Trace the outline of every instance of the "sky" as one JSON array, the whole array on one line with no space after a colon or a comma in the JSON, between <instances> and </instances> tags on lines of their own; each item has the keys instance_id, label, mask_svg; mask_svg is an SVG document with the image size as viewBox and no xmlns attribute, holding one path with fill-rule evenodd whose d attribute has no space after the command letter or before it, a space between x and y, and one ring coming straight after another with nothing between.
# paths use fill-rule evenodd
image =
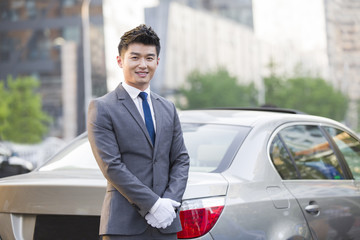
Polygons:
<instances>
[{"instance_id":1,"label":"sky","mask_svg":"<svg viewBox=\"0 0 360 240\"><path fill-rule=\"evenodd\" d=\"M257 0L253 0L254 22L254 26L255 34L261 39L273 44L277 44L281 45L286 44L292 44L302 51L310 51L317 48L326 49L326 32L323 0Z\"/></svg>"}]
</instances>

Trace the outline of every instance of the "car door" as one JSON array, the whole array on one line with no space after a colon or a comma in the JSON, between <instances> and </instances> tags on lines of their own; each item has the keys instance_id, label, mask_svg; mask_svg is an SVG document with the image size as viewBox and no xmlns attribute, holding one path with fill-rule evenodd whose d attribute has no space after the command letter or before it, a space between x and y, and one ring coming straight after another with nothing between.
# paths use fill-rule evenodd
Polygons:
<instances>
[{"instance_id":1,"label":"car door","mask_svg":"<svg viewBox=\"0 0 360 240\"><path fill-rule=\"evenodd\" d=\"M293 124L282 127L277 134L273 141L272 148L270 155L275 166L283 180L283 184L295 197L306 219L314 239L357 239L359 236L355 234L359 227L360 213L360 203L359 190L354 182L346 164L343 160L342 156L325 130L316 124L305 124ZM283 154L274 154L279 151Z\"/></svg>"},{"instance_id":2,"label":"car door","mask_svg":"<svg viewBox=\"0 0 360 240\"><path fill-rule=\"evenodd\" d=\"M340 151L344 161L345 161L354 181L354 183L358 191L358 195L360 195L360 143L359 139L356 135L336 127L330 126L325 126L324 128L329 135L330 135L331 139L335 143L335 147ZM357 239L360 239L360 219L359 216L356 220L357 227L350 229L350 235L357 236ZM358 205L360 205L360 201L358 201ZM359 209L356 210L359 211Z\"/></svg>"}]
</instances>

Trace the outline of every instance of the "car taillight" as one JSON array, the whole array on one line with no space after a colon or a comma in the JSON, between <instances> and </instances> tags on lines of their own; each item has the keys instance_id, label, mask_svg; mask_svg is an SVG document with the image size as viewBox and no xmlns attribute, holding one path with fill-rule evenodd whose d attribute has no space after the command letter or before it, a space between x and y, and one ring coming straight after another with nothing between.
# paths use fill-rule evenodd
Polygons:
<instances>
[{"instance_id":1,"label":"car taillight","mask_svg":"<svg viewBox=\"0 0 360 240\"><path fill-rule=\"evenodd\" d=\"M199 237L207 233L214 226L220 215L224 207L224 198L220 197L214 197L216 198L211 198L191 200L184 201L180 209L180 219L182 226L182 231L177 233L177 237L180 239L183 239Z\"/></svg>"}]
</instances>

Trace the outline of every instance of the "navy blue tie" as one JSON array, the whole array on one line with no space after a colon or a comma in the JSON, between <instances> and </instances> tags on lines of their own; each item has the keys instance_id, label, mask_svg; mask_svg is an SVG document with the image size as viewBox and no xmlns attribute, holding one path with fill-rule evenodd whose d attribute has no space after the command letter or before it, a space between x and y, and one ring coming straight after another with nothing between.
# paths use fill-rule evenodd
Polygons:
<instances>
[{"instance_id":1,"label":"navy blue tie","mask_svg":"<svg viewBox=\"0 0 360 240\"><path fill-rule=\"evenodd\" d=\"M149 95L145 92L140 92L140 94L139 95L142 100L142 104L144 113L145 123L149 134L153 144L154 146L155 138L155 132L154 125L152 117L151 112L149 105L147 101L147 95Z\"/></svg>"}]
</instances>

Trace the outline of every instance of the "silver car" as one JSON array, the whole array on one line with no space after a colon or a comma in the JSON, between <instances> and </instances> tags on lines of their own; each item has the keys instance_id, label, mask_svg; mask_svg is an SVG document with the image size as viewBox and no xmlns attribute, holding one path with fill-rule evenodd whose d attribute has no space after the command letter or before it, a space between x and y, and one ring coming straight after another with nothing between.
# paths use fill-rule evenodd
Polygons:
<instances>
[{"instance_id":1,"label":"silver car","mask_svg":"<svg viewBox=\"0 0 360 240\"><path fill-rule=\"evenodd\" d=\"M355 133L343 125L330 119L282 110L273 111L268 109L226 110L204 110L182 111L180 115L185 140L191 159L189 181L184 195L180 213L183 231L178 233L178 239L228 240L241 239L280 239L360 239L360 142ZM43 165L31 173L0 179L0 240L23 239L98 239L99 216L106 186L106 182L98 168L90 149L86 134L83 134Z\"/></svg>"}]
</instances>

